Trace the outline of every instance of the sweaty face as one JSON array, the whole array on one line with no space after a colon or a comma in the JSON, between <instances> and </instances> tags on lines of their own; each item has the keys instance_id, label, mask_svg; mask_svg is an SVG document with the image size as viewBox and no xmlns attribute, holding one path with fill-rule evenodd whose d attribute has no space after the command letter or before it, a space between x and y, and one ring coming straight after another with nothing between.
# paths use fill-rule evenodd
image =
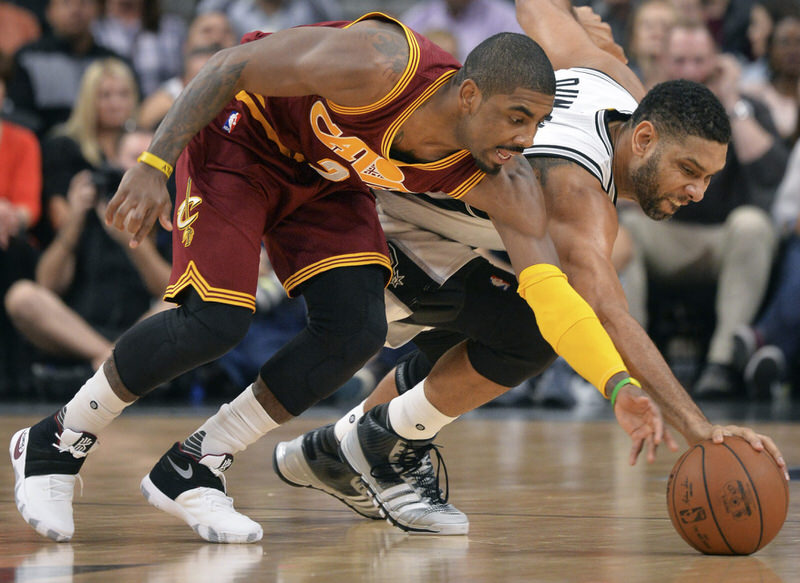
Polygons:
<instances>
[{"instance_id":1,"label":"sweaty face","mask_svg":"<svg viewBox=\"0 0 800 583\"><path fill-rule=\"evenodd\" d=\"M630 178L636 198L646 215L655 220L663 220L672 217L677 210L691 202L699 202L703 197L712 176L723 168L727 151L727 145L693 136L689 136L678 140L670 141L664 140L660 141L653 152L636 168L632 170Z\"/></svg>"},{"instance_id":2,"label":"sweaty face","mask_svg":"<svg viewBox=\"0 0 800 583\"><path fill-rule=\"evenodd\" d=\"M503 165L532 144L538 125L552 111L554 96L518 88L510 95L494 95L486 99L482 99L467 122L468 126L465 130L470 152L481 170L491 175L499 173Z\"/></svg>"}]
</instances>

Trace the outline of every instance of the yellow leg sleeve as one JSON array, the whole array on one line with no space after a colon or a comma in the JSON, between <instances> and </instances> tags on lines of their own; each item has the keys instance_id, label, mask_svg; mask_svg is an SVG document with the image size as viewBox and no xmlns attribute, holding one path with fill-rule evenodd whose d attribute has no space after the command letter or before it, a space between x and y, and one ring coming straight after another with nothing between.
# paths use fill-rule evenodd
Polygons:
<instances>
[{"instance_id":1,"label":"yellow leg sleeve","mask_svg":"<svg viewBox=\"0 0 800 583\"><path fill-rule=\"evenodd\" d=\"M613 375L627 370L619 353L591 307L568 283L566 275L556 266L547 264L538 264L527 267L520 273L518 292L533 309L541 333L554 349L560 355L584 378L596 387L604 397L606 384Z\"/></svg>"}]
</instances>

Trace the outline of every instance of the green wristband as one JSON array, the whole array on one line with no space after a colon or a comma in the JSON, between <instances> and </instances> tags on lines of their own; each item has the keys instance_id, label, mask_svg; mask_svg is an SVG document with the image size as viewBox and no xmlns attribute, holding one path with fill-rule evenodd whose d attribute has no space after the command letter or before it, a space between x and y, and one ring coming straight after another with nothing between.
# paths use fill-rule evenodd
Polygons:
<instances>
[{"instance_id":1,"label":"green wristband","mask_svg":"<svg viewBox=\"0 0 800 583\"><path fill-rule=\"evenodd\" d=\"M619 391L622 387L628 384L632 384L640 387L640 384L636 380L631 377L626 377L617 383L614 388L611 395L610 400L613 408L615 405L616 398Z\"/></svg>"}]
</instances>

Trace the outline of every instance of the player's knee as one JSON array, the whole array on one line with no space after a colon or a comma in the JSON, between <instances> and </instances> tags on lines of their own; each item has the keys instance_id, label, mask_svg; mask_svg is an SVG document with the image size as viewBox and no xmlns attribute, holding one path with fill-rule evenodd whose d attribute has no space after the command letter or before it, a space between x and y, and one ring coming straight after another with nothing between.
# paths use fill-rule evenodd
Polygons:
<instances>
[{"instance_id":1,"label":"player's knee","mask_svg":"<svg viewBox=\"0 0 800 583\"><path fill-rule=\"evenodd\" d=\"M382 302L372 302L366 301L359 305L342 306L326 317L320 318L310 316L309 323L309 330L315 335L324 339L329 344L332 353L339 353L344 360L344 364L353 363L359 366L380 350L384 343L387 331L387 326L384 307Z\"/></svg>"},{"instance_id":2,"label":"player's knee","mask_svg":"<svg viewBox=\"0 0 800 583\"><path fill-rule=\"evenodd\" d=\"M186 342L186 347L197 353L199 358L210 360L221 356L237 345L246 336L253 314L245 308L218 303L207 302L197 306L185 306L180 309L186 308L181 316L184 324L178 328L182 343Z\"/></svg>"},{"instance_id":3,"label":"player's knee","mask_svg":"<svg viewBox=\"0 0 800 583\"><path fill-rule=\"evenodd\" d=\"M388 328L385 315L384 287L384 271L375 265L357 268L339 268L323 274L302 291L308 305L308 332L326 344L330 353L339 354L345 367L357 363L359 367L383 346Z\"/></svg>"}]
</instances>

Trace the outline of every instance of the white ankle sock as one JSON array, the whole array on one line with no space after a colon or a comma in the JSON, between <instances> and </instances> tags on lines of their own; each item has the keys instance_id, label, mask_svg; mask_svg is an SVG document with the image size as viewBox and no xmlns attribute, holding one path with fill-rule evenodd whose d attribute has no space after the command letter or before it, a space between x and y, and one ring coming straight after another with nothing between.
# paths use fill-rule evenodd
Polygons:
<instances>
[{"instance_id":1,"label":"white ankle sock","mask_svg":"<svg viewBox=\"0 0 800 583\"><path fill-rule=\"evenodd\" d=\"M428 439L434 437L442 427L454 421L457 417L450 417L443 414L430 403L424 392L424 379L410 390L390 401L388 408L388 417L391 427L395 433L407 439Z\"/></svg>"},{"instance_id":2,"label":"white ankle sock","mask_svg":"<svg viewBox=\"0 0 800 583\"><path fill-rule=\"evenodd\" d=\"M243 450L271 430L279 426L269 415L257 400L253 392L253 385L250 385L237 397L230 404L225 404L184 442L185 449L199 458L207 454L234 454Z\"/></svg>"},{"instance_id":3,"label":"white ankle sock","mask_svg":"<svg viewBox=\"0 0 800 583\"><path fill-rule=\"evenodd\" d=\"M62 409L60 419L63 427L68 428L74 431L87 432L95 435L109 424L130 404L120 399L113 391L107 379L101 366L93 376L87 380L75 395Z\"/></svg>"},{"instance_id":4,"label":"white ankle sock","mask_svg":"<svg viewBox=\"0 0 800 583\"><path fill-rule=\"evenodd\" d=\"M345 435L354 428L364 414L364 400L346 414L335 423L334 428L335 435L338 442L341 442Z\"/></svg>"}]
</instances>

